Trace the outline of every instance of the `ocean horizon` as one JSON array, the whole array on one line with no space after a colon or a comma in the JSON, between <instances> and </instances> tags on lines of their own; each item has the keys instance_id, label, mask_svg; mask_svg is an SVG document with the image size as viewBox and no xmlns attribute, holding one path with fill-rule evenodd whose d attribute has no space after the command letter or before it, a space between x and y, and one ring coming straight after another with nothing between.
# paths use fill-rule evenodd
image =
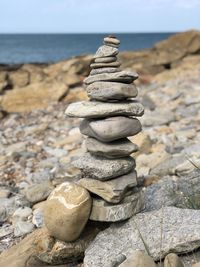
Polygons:
<instances>
[{"instance_id":1,"label":"ocean horizon","mask_svg":"<svg viewBox=\"0 0 200 267\"><path fill-rule=\"evenodd\" d=\"M41 33L37 34L32 33L30 34L0 34L0 64L12 64L35 63L52 63L67 59L75 56L95 53L97 49L101 44L104 37L109 34L105 33L70 33L66 34L62 33L42 34ZM163 32L159 33L114 33L121 40L120 51L132 51L144 49L152 47L156 43L167 38L176 33L172 32Z\"/></svg>"}]
</instances>

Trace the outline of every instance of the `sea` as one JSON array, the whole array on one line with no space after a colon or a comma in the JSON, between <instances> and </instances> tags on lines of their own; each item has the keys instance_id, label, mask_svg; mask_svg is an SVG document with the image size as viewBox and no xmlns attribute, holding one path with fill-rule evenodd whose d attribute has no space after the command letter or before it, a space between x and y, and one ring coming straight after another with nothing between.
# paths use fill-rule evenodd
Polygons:
<instances>
[{"instance_id":1,"label":"sea","mask_svg":"<svg viewBox=\"0 0 200 267\"><path fill-rule=\"evenodd\" d=\"M74 56L94 53L101 44L103 37L108 36L106 32L101 34L0 34L0 64L10 64L33 63L51 63L70 58ZM156 43L169 37L172 33L120 33L114 35L121 40L120 51L130 51L143 49L152 47Z\"/></svg>"}]
</instances>

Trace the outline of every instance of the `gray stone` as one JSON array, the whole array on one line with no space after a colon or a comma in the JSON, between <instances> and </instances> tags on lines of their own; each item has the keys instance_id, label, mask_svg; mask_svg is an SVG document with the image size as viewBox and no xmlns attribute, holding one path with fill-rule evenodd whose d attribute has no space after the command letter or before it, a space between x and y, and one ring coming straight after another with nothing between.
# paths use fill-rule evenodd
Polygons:
<instances>
[{"instance_id":1,"label":"gray stone","mask_svg":"<svg viewBox=\"0 0 200 267\"><path fill-rule=\"evenodd\" d=\"M119 45L120 43L120 39L119 41L116 37L112 36L109 36L104 38L104 42L110 44Z\"/></svg>"},{"instance_id":2,"label":"gray stone","mask_svg":"<svg viewBox=\"0 0 200 267\"><path fill-rule=\"evenodd\" d=\"M109 63L117 61L117 57L115 56L111 56L109 57L105 57L97 58L93 61L96 63Z\"/></svg>"},{"instance_id":3,"label":"gray stone","mask_svg":"<svg viewBox=\"0 0 200 267\"><path fill-rule=\"evenodd\" d=\"M32 223L38 228L43 227L44 225L44 219L43 210L42 208L38 208L33 211Z\"/></svg>"},{"instance_id":4,"label":"gray stone","mask_svg":"<svg viewBox=\"0 0 200 267\"><path fill-rule=\"evenodd\" d=\"M30 222L20 221L18 221L14 223L14 236L17 237L24 236L24 235L29 233L33 231L34 227L34 225Z\"/></svg>"},{"instance_id":5,"label":"gray stone","mask_svg":"<svg viewBox=\"0 0 200 267\"><path fill-rule=\"evenodd\" d=\"M121 63L117 61L113 62L107 63L93 63L89 66L93 69L106 68L111 68L115 67L116 68L120 67Z\"/></svg>"},{"instance_id":6,"label":"gray stone","mask_svg":"<svg viewBox=\"0 0 200 267\"><path fill-rule=\"evenodd\" d=\"M8 216L6 208L4 206L0 206L0 223L1 223L7 220Z\"/></svg>"},{"instance_id":7,"label":"gray stone","mask_svg":"<svg viewBox=\"0 0 200 267\"><path fill-rule=\"evenodd\" d=\"M70 104L67 109L66 108L65 114L70 117L89 118L97 118L123 115L126 116L142 116L144 112L144 107L140 103L135 100L129 101L120 102L114 103L110 103L94 101L82 101Z\"/></svg>"},{"instance_id":8,"label":"gray stone","mask_svg":"<svg viewBox=\"0 0 200 267\"><path fill-rule=\"evenodd\" d=\"M122 221L127 219L144 209L144 203L143 196L141 192L134 193L125 197L120 203L116 204L112 204L107 202L102 199L93 198L93 203L91 212L90 216L90 220L99 221L109 222L113 222Z\"/></svg>"},{"instance_id":9,"label":"gray stone","mask_svg":"<svg viewBox=\"0 0 200 267\"><path fill-rule=\"evenodd\" d=\"M4 224L0 229L0 238L2 238L13 233L13 226L6 224L8 225Z\"/></svg>"},{"instance_id":10,"label":"gray stone","mask_svg":"<svg viewBox=\"0 0 200 267\"><path fill-rule=\"evenodd\" d=\"M138 146L130 141L126 138L111 142L107 143L103 143L94 138L92 138L88 137L85 142L86 149L92 154L99 156L103 156L107 158L119 158L129 156L131 153L139 151L138 150Z\"/></svg>"},{"instance_id":11,"label":"gray stone","mask_svg":"<svg viewBox=\"0 0 200 267\"><path fill-rule=\"evenodd\" d=\"M137 174L135 170L133 170L133 171L129 173L116 178L109 181L100 181L93 179L87 178L83 178L79 180L79 184L85 188L89 191L99 196L108 202L113 203L119 203L123 198L126 192L137 185Z\"/></svg>"},{"instance_id":12,"label":"gray stone","mask_svg":"<svg viewBox=\"0 0 200 267\"><path fill-rule=\"evenodd\" d=\"M87 85L88 85L95 82L102 81L120 82L129 83L127 84L131 83L138 78L138 74L134 72L126 71L119 71L121 72L111 73L107 74L107 73L90 76L84 79L84 83Z\"/></svg>"},{"instance_id":13,"label":"gray stone","mask_svg":"<svg viewBox=\"0 0 200 267\"><path fill-rule=\"evenodd\" d=\"M119 265L119 267L156 267L156 265L153 260L146 252L142 251L134 251L128 258Z\"/></svg>"},{"instance_id":14,"label":"gray stone","mask_svg":"<svg viewBox=\"0 0 200 267\"><path fill-rule=\"evenodd\" d=\"M165 258L164 263L164 267L184 267L183 263L182 262L178 256L174 253L172 253L168 254Z\"/></svg>"},{"instance_id":15,"label":"gray stone","mask_svg":"<svg viewBox=\"0 0 200 267\"><path fill-rule=\"evenodd\" d=\"M115 116L117 117L111 117L104 119L97 120L87 119L83 120L80 125L80 129L81 133L88 136L93 137L103 142L111 142L128 136L132 136L135 135L141 131L141 125L139 121L135 118L124 117L120 116Z\"/></svg>"},{"instance_id":16,"label":"gray stone","mask_svg":"<svg viewBox=\"0 0 200 267\"><path fill-rule=\"evenodd\" d=\"M12 220L15 221L23 221L27 220L27 219L32 213L32 209L29 207L19 207L14 213L12 217Z\"/></svg>"},{"instance_id":17,"label":"gray stone","mask_svg":"<svg viewBox=\"0 0 200 267\"><path fill-rule=\"evenodd\" d=\"M102 47L101 45L94 56L95 60L96 58L105 57L116 56L119 52L117 48L111 47L106 45L102 45Z\"/></svg>"},{"instance_id":18,"label":"gray stone","mask_svg":"<svg viewBox=\"0 0 200 267\"><path fill-rule=\"evenodd\" d=\"M119 72L120 70L119 68L109 67L101 67L103 68L99 68L93 69L91 70L90 75L93 75L105 73L112 73Z\"/></svg>"},{"instance_id":19,"label":"gray stone","mask_svg":"<svg viewBox=\"0 0 200 267\"><path fill-rule=\"evenodd\" d=\"M172 112L168 110L166 111L160 108L161 109L156 109L153 111L149 111L145 113L145 115L141 120L142 125L149 127L151 126L166 125L167 125L176 120L175 114Z\"/></svg>"},{"instance_id":20,"label":"gray stone","mask_svg":"<svg viewBox=\"0 0 200 267\"><path fill-rule=\"evenodd\" d=\"M25 192L26 198L32 203L36 203L46 199L49 195L53 189L54 187L48 182L43 182L43 183L32 185L27 188Z\"/></svg>"},{"instance_id":21,"label":"gray stone","mask_svg":"<svg viewBox=\"0 0 200 267\"><path fill-rule=\"evenodd\" d=\"M85 153L85 155L79 158L75 161L73 163L74 166L78 168L83 172L83 176L103 181L111 179L120 176L129 172L135 167L135 162L133 158L131 157L127 157L119 159L108 159L98 156L93 156L88 153Z\"/></svg>"},{"instance_id":22,"label":"gray stone","mask_svg":"<svg viewBox=\"0 0 200 267\"><path fill-rule=\"evenodd\" d=\"M107 101L108 100L122 100L128 98L136 97L138 93L137 87L133 84L128 84L113 82L96 82L91 84L86 88L88 96L88 97L93 100Z\"/></svg>"},{"instance_id":23,"label":"gray stone","mask_svg":"<svg viewBox=\"0 0 200 267\"><path fill-rule=\"evenodd\" d=\"M105 230L99 233L86 251L84 261L84 267L114 267L119 263L118 259L124 256L127 258L136 250L146 250L155 261L165 257L170 251L174 251L176 253L185 253L196 250L200 245L200 210L185 209L181 209L173 207L165 207L162 209L155 211L140 213L130 219L124 223L115 223ZM162 234L162 242L161 239L161 232Z\"/></svg>"}]
</instances>

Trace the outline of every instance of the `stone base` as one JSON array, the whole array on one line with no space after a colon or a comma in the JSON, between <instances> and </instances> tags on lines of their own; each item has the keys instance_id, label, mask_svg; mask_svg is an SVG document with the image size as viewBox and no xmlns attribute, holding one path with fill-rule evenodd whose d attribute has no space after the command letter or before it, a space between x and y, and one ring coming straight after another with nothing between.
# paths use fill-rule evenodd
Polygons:
<instances>
[{"instance_id":1,"label":"stone base","mask_svg":"<svg viewBox=\"0 0 200 267\"><path fill-rule=\"evenodd\" d=\"M118 204L111 204L107 202L102 199L93 198L93 203L92 210L90 216L90 220L99 221L109 222L113 222L122 221L127 219L138 213L142 210L144 209L144 197L142 192L141 191L132 194L125 197L123 201Z\"/></svg>"}]
</instances>

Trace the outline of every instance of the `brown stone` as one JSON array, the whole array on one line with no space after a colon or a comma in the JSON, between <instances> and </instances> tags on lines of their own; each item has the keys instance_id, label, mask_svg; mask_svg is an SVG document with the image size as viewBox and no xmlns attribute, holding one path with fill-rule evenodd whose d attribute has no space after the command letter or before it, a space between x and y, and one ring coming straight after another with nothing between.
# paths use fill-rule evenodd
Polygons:
<instances>
[{"instance_id":1,"label":"brown stone","mask_svg":"<svg viewBox=\"0 0 200 267\"><path fill-rule=\"evenodd\" d=\"M91 207L92 202L88 191L81 187L73 183L65 182L60 185L52 191L46 202L44 212L44 216L45 224L49 231L51 235L61 240L69 242L74 241L79 237L87 222L90 213Z\"/></svg>"},{"instance_id":2,"label":"brown stone","mask_svg":"<svg viewBox=\"0 0 200 267\"><path fill-rule=\"evenodd\" d=\"M134 251L126 260L119 265L119 267L156 267L156 265L151 257L146 253L142 251Z\"/></svg>"},{"instance_id":3,"label":"brown stone","mask_svg":"<svg viewBox=\"0 0 200 267\"><path fill-rule=\"evenodd\" d=\"M23 70L16 70L18 71L10 72L9 75L9 80L13 87L18 87L20 88L25 86L28 85L29 81L29 73L27 71Z\"/></svg>"},{"instance_id":4,"label":"brown stone","mask_svg":"<svg viewBox=\"0 0 200 267\"><path fill-rule=\"evenodd\" d=\"M164 263L164 267L184 267L183 263L182 262L178 256L174 253L172 253L168 254L165 258Z\"/></svg>"}]
</instances>

